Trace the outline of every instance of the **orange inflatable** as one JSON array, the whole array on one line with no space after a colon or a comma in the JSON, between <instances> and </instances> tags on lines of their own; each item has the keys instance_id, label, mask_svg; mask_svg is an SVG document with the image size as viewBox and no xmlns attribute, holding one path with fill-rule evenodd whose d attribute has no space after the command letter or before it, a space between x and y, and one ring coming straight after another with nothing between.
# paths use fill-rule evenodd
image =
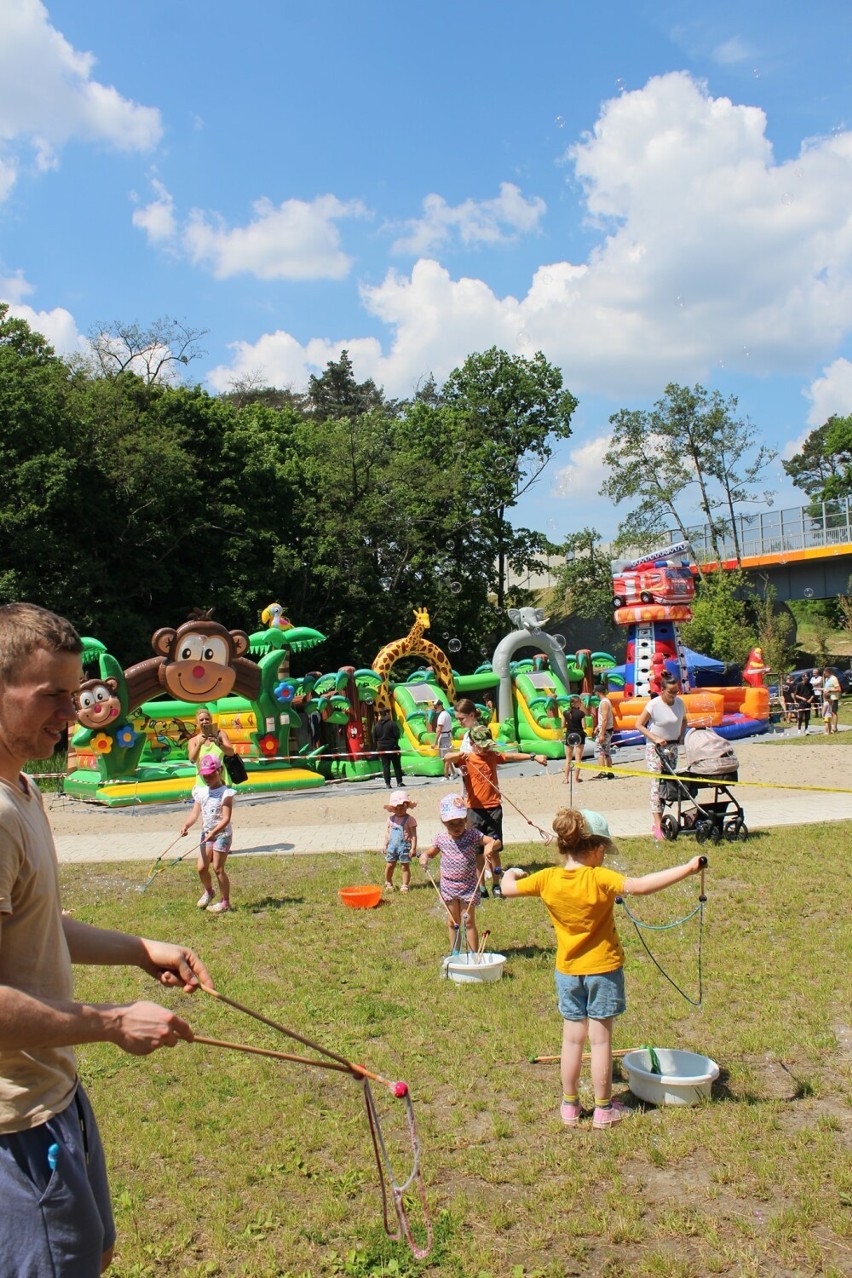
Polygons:
<instances>
[{"instance_id":1,"label":"orange inflatable","mask_svg":"<svg viewBox=\"0 0 852 1278\"><path fill-rule=\"evenodd\" d=\"M755 647L750 651L743 673L743 678L746 683L755 688L761 687L764 675L770 673L770 667L765 663L761 647Z\"/></svg>"},{"instance_id":2,"label":"orange inflatable","mask_svg":"<svg viewBox=\"0 0 852 1278\"><path fill-rule=\"evenodd\" d=\"M687 605L661 605L651 604L645 605L639 604L622 607L614 610L614 619L617 625L628 625L638 623L658 621L679 621L686 622L692 619L692 609Z\"/></svg>"}]
</instances>

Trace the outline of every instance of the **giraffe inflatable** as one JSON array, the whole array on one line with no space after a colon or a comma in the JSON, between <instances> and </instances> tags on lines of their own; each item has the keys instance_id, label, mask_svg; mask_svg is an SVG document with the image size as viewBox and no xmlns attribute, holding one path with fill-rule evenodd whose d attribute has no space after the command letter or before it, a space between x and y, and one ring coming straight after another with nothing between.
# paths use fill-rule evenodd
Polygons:
<instances>
[{"instance_id":1,"label":"giraffe inflatable","mask_svg":"<svg viewBox=\"0 0 852 1278\"><path fill-rule=\"evenodd\" d=\"M417 655L425 657L432 666L437 680L451 704L455 699L455 686L452 668L447 658L441 649L423 637L430 624L429 612L424 608L414 608L415 621L407 635L384 646L377 655L372 665L372 670L382 678L382 684L376 698L376 709L391 708L389 677L391 669L398 660L406 656Z\"/></svg>"}]
</instances>

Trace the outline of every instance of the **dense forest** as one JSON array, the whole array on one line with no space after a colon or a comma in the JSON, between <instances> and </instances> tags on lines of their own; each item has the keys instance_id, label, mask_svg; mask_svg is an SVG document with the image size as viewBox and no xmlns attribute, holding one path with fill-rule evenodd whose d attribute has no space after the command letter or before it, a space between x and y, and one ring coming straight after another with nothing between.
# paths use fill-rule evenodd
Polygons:
<instances>
[{"instance_id":1,"label":"dense forest","mask_svg":"<svg viewBox=\"0 0 852 1278\"><path fill-rule=\"evenodd\" d=\"M410 401L389 401L373 382L357 383L346 352L300 394L246 386L221 397L164 379L162 361L117 361L95 350L91 360L65 361L42 338L0 304L0 602L29 599L68 616L81 632L98 637L125 663L145 656L153 629L181 621L192 608L210 608L228 625L257 630L261 609L276 600L295 624L313 626L329 636L320 659L325 669L344 662L368 665L382 644L408 631L415 604L429 608L435 642L458 639L464 667L472 670L505 632L505 568L524 573L550 549L545 536L511 524L511 507L547 465L555 440L567 438L576 401L542 354L526 360L495 349L469 357L440 388L429 378Z\"/></svg>"},{"instance_id":2,"label":"dense forest","mask_svg":"<svg viewBox=\"0 0 852 1278\"><path fill-rule=\"evenodd\" d=\"M348 663L368 665L383 644L408 632L415 605L429 609L432 640L454 652L460 669L473 670L507 631L506 607L531 601L504 589L509 570L516 581L558 549L565 557L548 604L555 616L611 623L611 554L659 543L673 527L685 530L685 510L698 507L716 537L735 526L734 511L773 500L759 489L773 454L732 397L671 384L650 411L623 410L611 417L612 437L602 473L602 493L629 508L611 547L592 528L567 529L560 545L511 522L512 507L543 473L556 442L568 438L577 401L542 353L528 359L495 349L469 356L440 386L428 375L410 400L391 400L371 381L357 383L346 351L299 393L247 383L219 397L173 378L200 354L199 335L170 319L148 328L116 324L92 336L88 357L66 360L0 303L0 602L26 598L62 613L127 663L145 656L153 629L178 623L194 608L210 609L230 627L256 630L264 607L278 601L295 624L317 628L328 637L318 658L325 669ZM723 660L742 659L759 621L742 583L727 574L713 585L700 580L692 641ZM812 502L845 500L852 491L852 417L831 417L783 467ZM836 613L843 600L814 602L826 626L842 624Z\"/></svg>"}]
</instances>

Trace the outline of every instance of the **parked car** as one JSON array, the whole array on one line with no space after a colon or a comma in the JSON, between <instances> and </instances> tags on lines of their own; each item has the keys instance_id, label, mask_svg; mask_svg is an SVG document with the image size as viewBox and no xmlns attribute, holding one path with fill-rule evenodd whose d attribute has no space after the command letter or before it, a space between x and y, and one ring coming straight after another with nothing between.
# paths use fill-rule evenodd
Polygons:
<instances>
[{"instance_id":1,"label":"parked car","mask_svg":"<svg viewBox=\"0 0 852 1278\"><path fill-rule=\"evenodd\" d=\"M626 570L613 576L613 608L619 608L640 603L664 605L688 603L694 596L695 588L693 574L687 565L655 565Z\"/></svg>"},{"instance_id":2,"label":"parked car","mask_svg":"<svg viewBox=\"0 0 852 1278\"><path fill-rule=\"evenodd\" d=\"M820 674L824 668L830 670L837 678L840 684L841 690L843 695L847 695L852 694L852 671L844 670L834 666L820 668ZM806 675L810 676L817 667L811 666L806 668L798 670L792 672L793 682L797 682Z\"/></svg>"}]
</instances>

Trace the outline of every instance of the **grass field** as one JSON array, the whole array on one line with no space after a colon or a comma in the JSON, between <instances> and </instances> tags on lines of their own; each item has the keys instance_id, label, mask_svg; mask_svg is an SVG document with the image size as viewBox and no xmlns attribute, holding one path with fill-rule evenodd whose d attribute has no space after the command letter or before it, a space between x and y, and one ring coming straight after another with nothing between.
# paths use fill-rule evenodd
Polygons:
<instances>
[{"instance_id":1,"label":"grass field","mask_svg":"<svg viewBox=\"0 0 852 1278\"><path fill-rule=\"evenodd\" d=\"M411 894L388 897L377 910L348 910L338 902L337 887L382 881L377 853L307 858L232 857L235 912L216 918L196 911L197 880L184 865L159 876L144 894L145 865L63 867L64 905L88 922L191 943L202 954L220 991L390 1078L407 1079L415 1101L435 1244L424 1263L383 1235L379 1191L359 1087L348 1076L194 1044L136 1059L103 1044L80 1049L80 1071L96 1105L108 1154L119 1231L115 1275L436 1276L463 1278L559 1278L563 1276L848 1275L852 1261L850 1147L852 1024L846 872L852 823L772 831L710 850L702 945L704 1004L696 1010L668 984L645 954L628 919L619 919L627 956L628 1012L617 1022L615 1045L681 1047L711 1055L722 1067L711 1101L699 1107L642 1108L610 1133L561 1128L558 1065L530 1063L531 1056L558 1052L561 1028L554 997L552 932L540 901L490 901L480 913L493 947L509 957L504 978L494 985L459 986L440 977L447 930L434 890L415 867ZM207 997L164 993L200 1034L300 1053L300 1046ZM658 960L692 998L698 993L699 926L696 920L645 936ZM95 1002L162 996L137 972L78 969L78 994ZM660 848L640 839L622 841L616 864L640 874L693 854L690 841ZM697 878L632 907L648 922L683 918L697 902ZM377 1088L394 1161L406 1171L410 1162L399 1103ZM512 850L511 862L530 868L550 862L551 849L528 844ZM422 1215L412 1199L414 1231L422 1239Z\"/></svg>"}]
</instances>

